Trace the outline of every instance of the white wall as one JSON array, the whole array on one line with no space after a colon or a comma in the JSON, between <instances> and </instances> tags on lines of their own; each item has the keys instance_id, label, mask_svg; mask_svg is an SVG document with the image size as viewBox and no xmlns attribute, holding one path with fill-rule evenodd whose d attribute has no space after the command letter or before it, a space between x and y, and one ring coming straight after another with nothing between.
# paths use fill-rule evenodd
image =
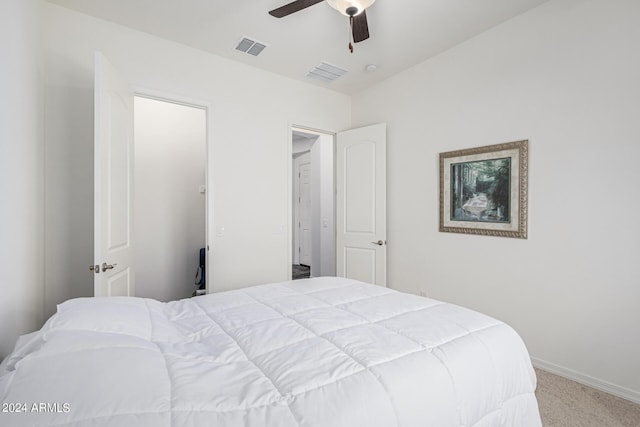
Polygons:
<instances>
[{"instance_id":1,"label":"white wall","mask_svg":"<svg viewBox=\"0 0 640 427\"><path fill-rule=\"evenodd\" d=\"M196 288L194 284L195 273L199 263L199 249L206 246L205 226L206 194L200 192L200 187L206 184L206 110L147 98L135 97L135 199L134 208L135 225L134 232L136 296L168 301L189 297Z\"/></svg>"},{"instance_id":2,"label":"white wall","mask_svg":"<svg viewBox=\"0 0 640 427\"><path fill-rule=\"evenodd\" d=\"M312 234L312 244L313 242L311 277L335 276L335 252L334 187L334 171L333 167L334 149L333 135L319 134L311 149L311 172L312 184L311 188Z\"/></svg>"},{"instance_id":3,"label":"white wall","mask_svg":"<svg viewBox=\"0 0 640 427\"><path fill-rule=\"evenodd\" d=\"M633 0L555 0L545 4L353 97L353 127L378 122L388 122L388 286L415 293L426 289L432 297L468 306L508 322L520 333L538 364L640 402L640 310L639 245L640 221L635 220L640 208L637 174L640 149L638 122L640 115L640 54L640 2ZM438 152L522 139L530 140L529 240L438 233Z\"/></svg>"},{"instance_id":4,"label":"white wall","mask_svg":"<svg viewBox=\"0 0 640 427\"><path fill-rule=\"evenodd\" d=\"M37 0L3 0L0 4L0 98L0 360L10 352L18 336L32 331L40 326L42 319L44 261L43 256L43 120L44 116L41 26L41 2Z\"/></svg>"},{"instance_id":5,"label":"white wall","mask_svg":"<svg viewBox=\"0 0 640 427\"><path fill-rule=\"evenodd\" d=\"M287 250L290 233L288 229L290 148L290 128L292 123L304 123L311 127L335 131L348 128L351 122L350 97L269 73L114 24L83 15L51 4L45 4L45 49L47 68L47 122L65 131L47 133L47 147L70 155L48 158L47 175L67 175L81 177L82 182L55 179L48 190L73 195L78 205L69 205L68 200L52 200L47 205L46 216L68 224L65 235L47 229L47 254L72 245L77 256L56 256L55 272L46 278L47 300L46 314L50 314L57 302L91 291L92 279L87 268L92 262L91 250L79 251L91 245L92 209L92 194L86 190L91 175L93 122L90 109L93 99L93 50L101 50L134 87L148 88L165 93L174 93L180 98L203 99L211 103L211 178L214 185L209 187L213 207L210 233L211 261L209 277L215 291L271 281L286 280L290 266ZM69 224L77 208L82 212L82 217ZM75 114L82 107L90 111Z\"/></svg>"},{"instance_id":6,"label":"white wall","mask_svg":"<svg viewBox=\"0 0 640 427\"><path fill-rule=\"evenodd\" d=\"M45 89L45 164L44 168L45 182L45 235L44 242L45 274L44 319L55 313L56 305L70 298L93 296L93 273L88 269L93 263L93 214L94 210L93 197L93 124L94 118L93 87L65 86L56 86L48 85ZM64 121L56 118L62 114L70 118Z\"/></svg>"}]
</instances>

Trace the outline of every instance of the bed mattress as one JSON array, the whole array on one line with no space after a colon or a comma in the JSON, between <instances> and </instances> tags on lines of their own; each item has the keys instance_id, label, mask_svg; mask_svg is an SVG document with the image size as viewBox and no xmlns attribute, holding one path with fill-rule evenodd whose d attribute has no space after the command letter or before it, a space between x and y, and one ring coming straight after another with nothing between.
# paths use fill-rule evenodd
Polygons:
<instances>
[{"instance_id":1,"label":"bed mattress","mask_svg":"<svg viewBox=\"0 0 640 427\"><path fill-rule=\"evenodd\" d=\"M166 303L149 299L117 297L72 299L62 304L41 330L19 340L13 353L3 361L0 373L0 426L244 426L303 427L481 426L536 427L541 425L535 394L536 379L526 348L517 333L504 323L465 308L348 279L318 278L263 285Z\"/></svg>"}]
</instances>

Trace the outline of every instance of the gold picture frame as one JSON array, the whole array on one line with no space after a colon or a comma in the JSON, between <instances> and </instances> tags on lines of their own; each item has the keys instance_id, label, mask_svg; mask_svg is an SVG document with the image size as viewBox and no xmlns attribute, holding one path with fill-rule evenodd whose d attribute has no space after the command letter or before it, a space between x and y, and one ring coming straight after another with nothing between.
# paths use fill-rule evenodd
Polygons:
<instances>
[{"instance_id":1,"label":"gold picture frame","mask_svg":"<svg viewBox=\"0 0 640 427\"><path fill-rule=\"evenodd\" d=\"M468 149L447 152L439 154L440 170L440 232L448 232L527 239L528 205L528 140L523 140Z\"/></svg>"}]
</instances>

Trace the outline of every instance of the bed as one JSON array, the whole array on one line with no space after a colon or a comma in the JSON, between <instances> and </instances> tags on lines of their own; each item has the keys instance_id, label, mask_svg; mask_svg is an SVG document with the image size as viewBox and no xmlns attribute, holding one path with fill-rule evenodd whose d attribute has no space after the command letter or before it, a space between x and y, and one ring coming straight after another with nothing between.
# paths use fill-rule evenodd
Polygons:
<instances>
[{"instance_id":1,"label":"bed","mask_svg":"<svg viewBox=\"0 0 640 427\"><path fill-rule=\"evenodd\" d=\"M57 311L39 331L20 338L14 350L0 365L0 426L201 426L354 427L541 426L535 393L536 379L526 347L513 329L500 321L461 307L352 280L337 278L315 278L263 285L165 303L149 299L118 297L73 299L59 305Z\"/></svg>"}]
</instances>

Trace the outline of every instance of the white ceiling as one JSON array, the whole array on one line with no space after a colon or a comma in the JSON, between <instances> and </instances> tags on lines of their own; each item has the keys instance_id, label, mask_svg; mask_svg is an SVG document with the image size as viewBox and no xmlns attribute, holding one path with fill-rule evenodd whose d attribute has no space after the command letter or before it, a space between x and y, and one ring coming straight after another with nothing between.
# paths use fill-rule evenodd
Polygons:
<instances>
[{"instance_id":1,"label":"white ceiling","mask_svg":"<svg viewBox=\"0 0 640 427\"><path fill-rule=\"evenodd\" d=\"M356 45L352 55L347 48L350 34L348 19L323 2L281 19L268 15L268 11L293 0L48 0L53 3L218 55L282 75L348 94L352 94L425 60L490 28L549 0L378 0L366 11L371 38ZM306 77L307 72L323 60L350 72L330 83L325 83ZM236 45L245 36L264 43L268 47L257 57L234 50ZM374 72L364 71L367 64L376 64L379 68Z\"/></svg>"}]
</instances>

